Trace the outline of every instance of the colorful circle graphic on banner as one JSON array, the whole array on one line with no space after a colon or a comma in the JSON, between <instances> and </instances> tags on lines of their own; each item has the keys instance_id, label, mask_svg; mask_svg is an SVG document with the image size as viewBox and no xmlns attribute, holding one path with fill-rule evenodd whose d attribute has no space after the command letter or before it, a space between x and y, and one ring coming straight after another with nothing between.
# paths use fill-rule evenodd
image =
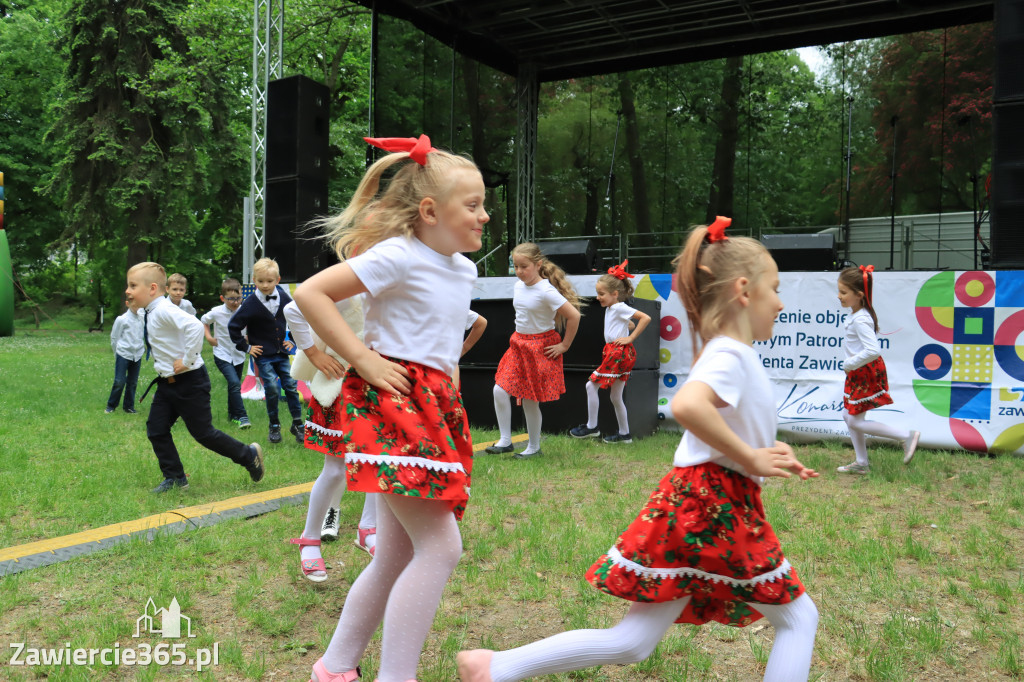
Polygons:
<instances>
[{"instance_id":1,"label":"colorful circle graphic on banner","mask_svg":"<svg viewBox=\"0 0 1024 682\"><path fill-rule=\"evenodd\" d=\"M673 341L677 339L682 332L682 325L679 319L674 316L669 315L662 318L660 324L661 338L668 341Z\"/></svg>"},{"instance_id":2,"label":"colorful circle graphic on banner","mask_svg":"<svg viewBox=\"0 0 1024 682\"><path fill-rule=\"evenodd\" d=\"M966 272L956 281L955 292L957 300L968 306L977 307L985 305L995 296L995 283L990 275L984 272Z\"/></svg>"},{"instance_id":3,"label":"colorful circle graphic on banner","mask_svg":"<svg viewBox=\"0 0 1024 682\"><path fill-rule=\"evenodd\" d=\"M916 352L913 363L918 375L927 380L937 380L947 375L952 367L952 357L947 349L937 344L927 344Z\"/></svg>"},{"instance_id":4,"label":"colorful circle graphic on banner","mask_svg":"<svg viewBox=\"0 0 1024 682\"><path fill-rule=\"evenodd\" d=\"M1024 381L1024 344L1018 345L1018 341L1024 334L1024 310L1012 314L1001 324L994 337L994 353L999 366L1008 374L1016 379Z\"/></svg>"},{"instance_id":5,"label":"colorful circle graphic on banner","mask_svg":"<svg viewBox=\"0 0 1024 682\"><path fill-rule=\"evenodd\" d=\"M661 364L667 364L671 359L671 354L670 350L666 348L661 348L659 354Z\"/></svg>"},{"instance_id":6,"label":"colorful circle graphic on banner","mask_svg":"<svg viewBox=\"0 0 1024 682\"><path fill-rule=\"evenodd\" d=\"M666 374L663 378L663 382L667 388L674 388L677 383L677 379L676 375L672 374Z\"/></svg>"}]
</instances>

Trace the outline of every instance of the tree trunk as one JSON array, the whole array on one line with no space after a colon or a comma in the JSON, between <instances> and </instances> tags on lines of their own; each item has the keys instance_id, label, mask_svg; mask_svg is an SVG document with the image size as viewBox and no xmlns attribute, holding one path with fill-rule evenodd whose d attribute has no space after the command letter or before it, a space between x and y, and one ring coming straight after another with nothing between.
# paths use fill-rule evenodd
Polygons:
<instances>
[{"instance_id":1,"label":"tree trunk","mask_svg":"<svg viewBox=\"0 0 1024 682\"><path fill-rule=\"evenodd\" d=\"M620 76L619 85L620 104L625 122L626 150L631 170L634 212L639 245L644 246L651 246L650 234L651 230L650 213L644 162L641 150L633 88L628 78Z\"/></svg>"},{"instance_id":2,"label":"tree trunk","mask_svg":"<svg viewBox=\"0 0 1024 682\"><path fill-rule=\"evenodd\" d=\"M723 71L720 114L718 122L718 140L716 144L714 162L706 219L709 225L717 215L732 217L734 212L735 166L736 152L739 136L738 105L741 94L741 73L743 61L743 56L734 56L726 59Z\"/></svg>"}]
</instances>

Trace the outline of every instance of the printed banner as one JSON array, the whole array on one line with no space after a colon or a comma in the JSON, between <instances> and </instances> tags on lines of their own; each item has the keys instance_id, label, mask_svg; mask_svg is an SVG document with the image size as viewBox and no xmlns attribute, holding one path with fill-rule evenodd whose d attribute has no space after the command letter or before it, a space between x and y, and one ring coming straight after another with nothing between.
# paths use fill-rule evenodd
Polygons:
<instances>
[{"instance_id":1,"label":"printed banner","mask_svg":"<svg viewBox=\"0 0 1024 682\"><path fill-rule=\"evenodd\" d=\"M901 428L920 430L922 447L1024 454L1024 271L923 272L875 272L875 310L879 316L879 347L886 364L894 404L870 411L870 418ZM845 374L842 370L844 327L849 310L838 306L836 272L781 272L780 295L785 306L776 323L772 340L755 344L772 381L782 439L798 441L848 437L842 403ZM657 398L659 416L668 428L675 426L668 405L680 382L685 380L693 359L687 319L669 273L639 276L635 296L661 302L661 381ZM481 298L511 298L515 277L479 279L474 296ZM581 295L592 296L597 275L569 277Z\"/></svg>"}]
</instances>

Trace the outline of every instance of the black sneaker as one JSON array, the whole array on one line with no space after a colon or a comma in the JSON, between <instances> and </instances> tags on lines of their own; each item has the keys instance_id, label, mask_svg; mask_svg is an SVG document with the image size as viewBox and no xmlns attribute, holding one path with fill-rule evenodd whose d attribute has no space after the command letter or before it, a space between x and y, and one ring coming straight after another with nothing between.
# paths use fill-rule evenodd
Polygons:
<instances>
[{"instance_id":1,"label":"black sneaker","mask_svg":"<svg viewBox=\"0 0 1024 682\"><path fill-rule=\"evenodd\" d=\"M152 493L157 494L161 494L167 492L176 487L182 490L188 489L189 485L186 475L179 478L166 478L155 488L151 490Z\"/></svg>"},{"instance_id":2,"label":"black sneaker","mask_svg":"<svg viewBox=\"0 0 1024 682\"><path fill-rule=\"evenodd\" d=\"M273 424L269 426L268 439L269 443L280 443L282 440L281 432L281 428L279 424Z\"/></svg>"},{"instance_id":3,"label":"black sneaker","mask_svg":"<svg viewBox=\"0 0 1024 682\"><path fill-rule=\"evenodd\" d=\"M137 414L137 410L136 410L132 408L126 408L125 407L124 412L130 414Z\"/></svg>"},{"instance_id":4,"label":"black sneaker","mask_svg":"<svg viewBox=\"0 0 1024 682\"><path fill-rule=\"evenodd\" d=\"M290 432L294 435L298 444L303 445L305 440L305 429L303 421L300 420L293 423L290 428Z\"/></svg>"},{"instance_id":5,"label":"black sneaker","mask_svg":"<svg viewBox=\"0 0 1024 682\"><path fill-rule=\"evenodd\" d=\"M485 448L484 452L487 454L503 454L510 453L514 451L514 446L510 445L504 446L492 445Z\"/></svg>"},{"instance_id":6,"label":"black sneaker","mask_svg":"<svg viewBox=\"0 0 1024 682\"><path fill-rule=\"evenodd\" d=\"M323 524L320 538L322 542L332 542L338 540L339 528L339 509L332 507L327 510Z\"/></svg>"},{"instance_id":7,"label":"black sneaker","mask_svg":"<svg viewBox=\"0 0 1024 682\"><path fill-rule=\"evenodd\" d=\"M542 451L538 449L538 450L531 453L527 453L526 451L518 453L513 456L514 459L527 459L540 456L542 455Z\"/></svg>"},{"instance_id":8,"label":"black sneaker","mask_svg":"<svg viewBox=\"0 0 1024 682\"><path fill-rule=\"evenodd\" d=\"M582 424L573 428L569 432L571 436L582 439L583 438L596 437L600 435L600 428L595 428L591 429L586 424Z\"/></svg>"},{"instance_id":9,"label":"black sneaker","mask_svg":"<svg viewBox=\"0 0 1024 682\"><path fill-rule=\"evenodd\" d=\"M253 482L259 482L263 477L265 472L262 459L262 449L260 445L254 442L249 447L252 458L246 467ZM278 443L280 440L280 435L278 431Z\"/></svg>"},{"instance_id":10,"label":"black sneaker","mask_svg":"<svg viewBox=\"0 0 1024 682\"><path fill-rule=\"evenodd\" d=\"M632 443L631 434L617 434L611 434L603 438L603 442L612 444L617 443Z\"/></svg>"}]
</instances>

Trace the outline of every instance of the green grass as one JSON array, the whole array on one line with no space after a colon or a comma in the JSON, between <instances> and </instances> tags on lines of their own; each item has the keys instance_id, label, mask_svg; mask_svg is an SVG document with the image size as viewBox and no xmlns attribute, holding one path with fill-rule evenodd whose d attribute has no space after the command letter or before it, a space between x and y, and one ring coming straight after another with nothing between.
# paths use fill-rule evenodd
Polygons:
<instances>
[{"instance_id":1,"label":"green grass","mask_svg":"<svg viewBox=\"0 0 1024 682\"><path fill-rule=\"evenodd\" d=\"M833 468L851 460L851 450L835 442L797 448L804 462L824 473L817 481L771 480L763 493L768 515L821 614L812 672L814 680L1024 680L1024 486L1024 460L924 450L905 468L897 450L878 447L872 451L872 473L864 477L839 477ZM0 579L0 679L96 680L101 679L304 680L330 639L348 589L368 559L351 544L363 496L351 493L343 499L344 541L324 548L331 579L317 587L299 577L297 550L283 541L301 530L305 509L301 506L171 536L129 542L95 554ZM448 586L423 654L419 680L426 682L454 680L454 654L465 647L511 648L569 628L607 627L622 617L626 604L593 590L581 576L630 521L669 466L678 435L663 433L625 447L548 435L540 460L480 456L475 463L472 500L462 527L466 553ZM15 545L237 495L312 481L323 461L287 441L268 448L266 479L254 486L242 469L201 449L178 424L174 432L192 481L190 490L157 497L147 493L161 478L144 430L145 415L103 414L113 369L107 335L19 331L15 338L0 339L0 547ZM554 680L755 680L762 674L774 631L762 620L741 631L716 625L674 627L649 660L633 666L599 668L550 677ZM187 642L188 651L220 644L220 665L200 673L177 667L15 667L7 665L12 641L40 648L138 646L133 630L149 597L163 607L175 596L199 637ZM214 423L228 431L224 382L213 373ZM266 410L249 402L253 439L266 443ZM373 640L362 664L371 681L381 652L379 637ZM474 430L476 441L492 440L495 432Z\"/></svg>"}]
</instances>

